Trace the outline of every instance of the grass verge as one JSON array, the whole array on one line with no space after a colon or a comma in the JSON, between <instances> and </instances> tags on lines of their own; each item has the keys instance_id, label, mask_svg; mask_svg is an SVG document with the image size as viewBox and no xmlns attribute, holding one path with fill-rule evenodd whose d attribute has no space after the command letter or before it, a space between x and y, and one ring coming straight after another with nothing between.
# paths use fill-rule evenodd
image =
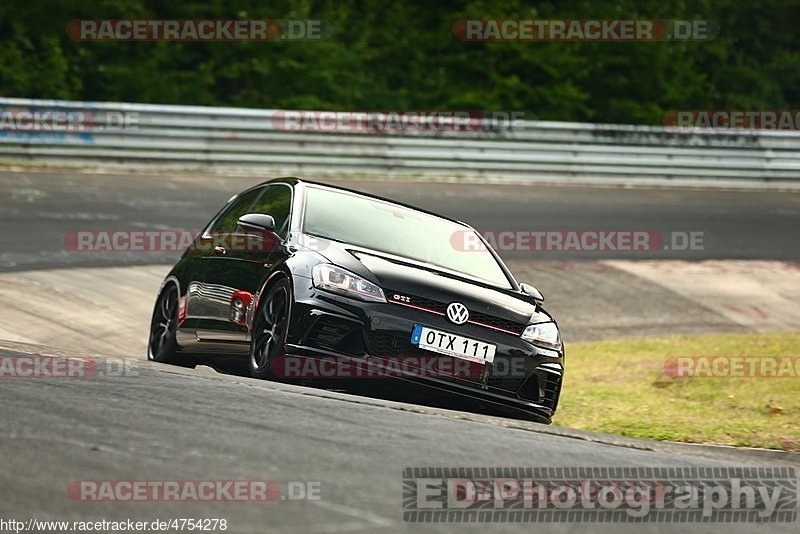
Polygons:
<instances>
[{"instance_id":1,"label":"grass verge","mask_svg":"<svg viewBox=\"0 0 800 534\"><path fill-rule=\"evenodd\" d=\"M650 439L800 451L800 333L772 333L768 334L735 334L604 341L572 344L567 346L566 376L560 404L554 423L561 426ZM785 365L774 372L784 376L725 376L725 362L737 373L735 357L767 357ZM693 364L695 372L705 372L705 377L678 375L674 366L680 357L709 357ZM741 370L750 375L750 360L746 360ZM725 360L710 360L715 357L732 357ZM754 366L758 370L762 364L760 359ZM710 363L711 367L700 367L701 363Z\"/></svg>"}]
</instances>

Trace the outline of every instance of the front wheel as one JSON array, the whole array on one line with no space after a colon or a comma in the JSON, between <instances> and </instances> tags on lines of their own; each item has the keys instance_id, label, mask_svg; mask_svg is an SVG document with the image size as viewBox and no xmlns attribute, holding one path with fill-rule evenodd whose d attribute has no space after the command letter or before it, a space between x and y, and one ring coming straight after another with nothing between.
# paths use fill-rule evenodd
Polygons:
<instances>
[{"instance_id":1,"label":"front wheel","mask_svg":"<svg viewBox=\"0 0 800 534\"><path fill-rule=\"evenodd\" d=\"M194 364L182 360L178 353L176 336L178 321L178 290L173 284L169 284L162 292L157 300L151 322L148 346L148 360L161 363L165 363L187 367L194 367Z\"/></svg>"},{"instance_id":2,"label":"front wheel","mask_svg":"<svg viewBox=\"0 0 800 534\"><path fill-rule=\"evenodd\" d=\"M282 355L289 321L290 286L288 280L282 279L269 289L263 302L257 312L251 337L250 358L250 375L256 378L270 378L274 376L270 367L273 362Z\"/></svg>"}]
</instances>

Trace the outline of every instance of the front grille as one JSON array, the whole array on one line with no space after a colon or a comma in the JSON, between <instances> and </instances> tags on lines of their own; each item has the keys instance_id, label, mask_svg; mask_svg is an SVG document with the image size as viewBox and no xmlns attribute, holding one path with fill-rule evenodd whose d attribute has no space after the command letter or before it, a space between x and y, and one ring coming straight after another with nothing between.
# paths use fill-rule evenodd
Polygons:
<instances>
[{"instance_id":1,"label":"front grille","mask_svg":"<svg viewBox=\"0 0 800 534\"><path fill-rule=\"evenodd\" d=\"M492 315L475 311L470 308L470 322L477 322L490 327L498 328L512 332L517 335L521 334L526 325ZM443 314L446 314L446 309L449 303L445 303L424 297L410 296L411 301L410 304ZM393 301L392 302L401 304L403 302ZM394 293L393 289L386 292L390 292ZM402 292L397 292L403 294Z\"/></svg>"},{"instance_id":2,"label":"front grille","mask_svg":"<svg viewBox=\"0 0 800 534\"><path fill-rule=\"evenodd\" d=\"M368 332L366 336L369 355L376 359L385 361L390 360L409 359L403 363L410 368L418 368L421 375L444 379L463 380L469 382L474 382L480 379L485 366L480 364L421 349L409 341L395 336L374 332Z\"/></svg>"},{"instance_id":3,"label":"front grille","mask_svg":"<svg viewBox=\"0 0 800 534\"><path fill-rule=\"evenodd\" d=\"M521 334L526 325L486 314L470 311L470 320L475 321L490 326L510 331L517 335Z\"/></svg>"},{"instance_id":4,"label":"front grille","mask_svg":"<svg viewBox=\"0 0 800 534\"><path fill-rule=\"evenodd\" d=\"M505 391L516 392L526 380L528 375L520 376L502 376L504 375L493 376L491 375L487 377L486 384L487 386Z\"/></svg>"},{"instance_id":5,"label":"front grille","mask_svg":"<svg viewBox=\"0 0 800 534\"><path fill-rule=\"evenodd\" d=\"M441 303L441 302L426 298L413 296L415 297L411 297L411 304L429 309L430 310L442 313L446 313L445 312L447 305L446 303Z\"/></svg>"},{"instance_id":6,"label":"front grille","mask_svg":"<svg viewBox=\"0 0 800 534\"><path fill-rule=\"evenodd\" d=\"M373 356L381 358L392 358L412 356L417 357L432 355L429 351L425 351L410 343L410 342L394 336L373 332L367 332L367 337L369 352Z\"/></svg>"},{"instance_id":7,"label":"front grille","mask_svg":"<svg viewBox=\"0 0 800 534\"><path fill-rule=\"evenodd\" d=\"M490 364L486 365L467 361L468 367L457 375L439 374L436 378L453 380L476 387L487 387L508 392L516 392L529 376L507 376L507 372L494 375L500 367ZM449 359L454 361L458 359L420 349L406 340L390 335L374 332L368 332L366 336L370 355L381 359L400 358L404 357ZM459 369L464 369L464 360L458 360ZM505 365L505 370L512 369L511 365Z\"/></svg>"}]
</instances>

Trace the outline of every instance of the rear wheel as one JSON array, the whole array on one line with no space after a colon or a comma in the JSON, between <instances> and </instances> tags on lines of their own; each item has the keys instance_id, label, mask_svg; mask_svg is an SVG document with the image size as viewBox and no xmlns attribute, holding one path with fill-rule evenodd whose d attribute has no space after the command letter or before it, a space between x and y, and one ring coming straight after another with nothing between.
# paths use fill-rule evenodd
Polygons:
<instances>
[{"instance_id":1,"label":"rear wheel","mask_svg":"<svg viewBox=\"0 0 800 534\"><path fill-rule=\"evenodd\" d=\"M270 288L258 310L254 323L251 339L250 356L250 374L256 378L270 378L274 376L269 366L283 354L285 337L288 329L289 319L290 286L288 280L282 279Z\"/></svg>"},{"instance_id":2,"label":"rear wheel","mask_svg":"<svg viewBox=\"0 0 800 534\"><path fill-rule=\"evenodd\" d=\"M186 367L195 367L194 363L185 361L178 353L176 334L178 322L178 291L175 285L169 284L161 293L156 303L151 322L148 350L148 360L163 363L178 365Z\"/></svg>"}]
</instances>

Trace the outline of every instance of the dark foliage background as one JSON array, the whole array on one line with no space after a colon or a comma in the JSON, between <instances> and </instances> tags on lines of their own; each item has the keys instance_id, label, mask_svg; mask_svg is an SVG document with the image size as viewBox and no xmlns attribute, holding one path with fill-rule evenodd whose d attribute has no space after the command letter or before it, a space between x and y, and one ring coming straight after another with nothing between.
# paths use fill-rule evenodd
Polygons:
<instances>
[{"instance_id":1,"label":"dark foliage background","mask_svg":"<svg viewBox=\"0 0 800 534\"><path fill-rule=\"evenodd\" d=\"M160 0L105 0L94 2L71 0L5 0L0 6L0 96L302 109L366 110L375 109L446 109L523 110L541 119L660 124L666 111L676 109L797 109L800 80L800 53L796 27L800 18L800 3L796 0L575 0L542 2L517 0L457 1L298 0L294 1L233 0L200 0L179 3ZM521 43L465 43L454 38L450 29L458 18L622 18L711 19L719 25L721 33L715 40L701 42L581 43L571 42ZM291 18L327 20L335 30L328 40L313 42L80 42L71 40L65 30L69 20L82 18Z\"/></svg>"}]
</instances>

